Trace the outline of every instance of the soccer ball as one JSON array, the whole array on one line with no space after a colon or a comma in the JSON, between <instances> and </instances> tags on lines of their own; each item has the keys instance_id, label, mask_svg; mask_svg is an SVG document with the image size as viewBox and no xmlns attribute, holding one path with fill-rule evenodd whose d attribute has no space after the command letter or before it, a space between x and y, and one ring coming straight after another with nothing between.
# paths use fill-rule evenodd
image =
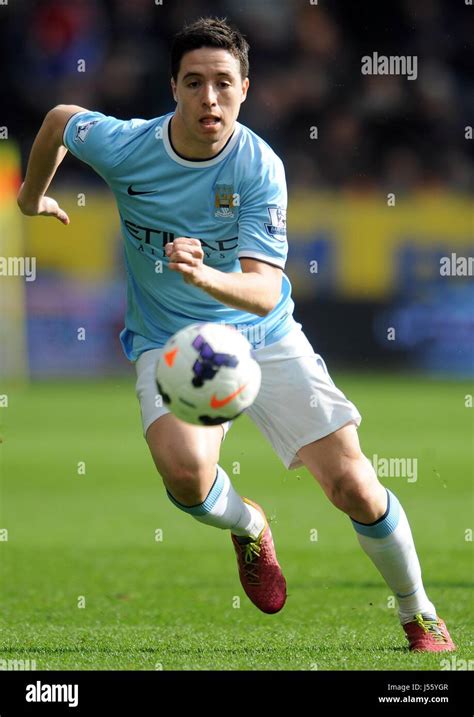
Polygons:
<instances>
[{"instance_id":1,"label":"soccer ball","mask_svg":"<svg viewBox=\"0 0 474 717\"><path fill-rule=\"evenodd\" d=\"M182 421L197 425L216 425L234 419L254 402L260 388L261 378L260 365L252 358L250 345L245 337L230 325L210 323L190 325L174 334L165 345L156 368L157 387L167 408Z\"/></svg>"}]
</instances>

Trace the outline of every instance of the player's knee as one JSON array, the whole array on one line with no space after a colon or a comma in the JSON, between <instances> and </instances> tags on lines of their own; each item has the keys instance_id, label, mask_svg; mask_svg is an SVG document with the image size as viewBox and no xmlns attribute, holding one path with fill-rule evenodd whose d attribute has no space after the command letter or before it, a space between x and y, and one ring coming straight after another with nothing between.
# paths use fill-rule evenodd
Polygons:
<instances>
[{"instance_id":1,"label":"player's knee","mask_svg":"<svg viewBox=\"0 0 474 717\"><path fill-rule=\"evenodd\" d=\"M188 505L194 505L204 501L209 491L209 487L212 483L216 474L216 466L204 457L198 455L176 456L170 461L163 461L161 465L157 466L166 488L178 502Z\"/></svg>"},{"instance_id":2,"label":"player's knee","mask_svg":"<svg viewBox=\"0 0 474 717\"><path fill-rule=\"evenodd\" d=\"M326 493L333 504L340 510L349 515L358 513L366 507L371 505L373 492L373 483L374 477L371 472L367 470L366 461L361 458L348 462L345 467L329 480L326 485Z\"/></svg>"},{"instance_id":3,"label":"player's knee","mask_svg":"<svg viewBox=\"0 0 474 717\"><path fill-rule=\"evenodd\" d=\"M194 461L179 461L168 467L163 476L168 482L172 482L184 486L192 486L200 483L208 477L211 468L208 463L203 463L198 460Z\"/></svg>"}]
</instances>

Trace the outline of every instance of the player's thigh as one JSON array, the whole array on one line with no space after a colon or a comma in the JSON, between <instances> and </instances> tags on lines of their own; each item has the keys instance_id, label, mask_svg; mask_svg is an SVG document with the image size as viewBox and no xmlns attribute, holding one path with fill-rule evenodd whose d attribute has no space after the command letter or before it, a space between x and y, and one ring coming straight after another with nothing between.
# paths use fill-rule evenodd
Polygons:
<instances>
[{"instance_id":1,"label":"player's thigh","mask_svg":"<svg viewBox=\"0 0 474 717\"><path fill-rule=\"evenodd\" d=\"M200 486L203 491L215 478L216 466L218 461L220 444L230 425L204 427L187 424L176 418L164 405L156 384L156 365L161 353L161 348L143 352L136 363L137 380L136 385L136 394L140 405L143 432L156 466L169 490L178 481Z\"/></svg>"},{"instance_id":2,"label":"player's thigh","mask_svg":"<svg viewBox=\"0 0 474 717\"><path fill-rule=\"evenodd\" d=\"M354 424L348 424L328 435L299 448L298 455L304 464L325 488L329 488L334 481L347 475L352 471L354 465L365 459L361 451L357 430Z\"/></svg>"},{"instance_id":3,"label":"player's thigh","mask_svg":"<svg viewBox=\"0 0 474 717\"><path fill-rule=\"evenodd\" d=\"M361 419L358 410L334 384L320 355L316 354L305 335L297 327L281 340L256 351L254 355L262 370L261 389L254 404L247 410L249 416L268 439L286 467L291 469L302 465L303 461L299 452L304 446L329 436L350 423L358 425Z\"/></svg>"},{"instance_id":4,"label":"player's thigh","mask_svg":"<svg viewBox=\"0 0 474 717\"><path fill-rule=\"evenodd\" d=\"M172 414L168 412L152 423L146 431L146 440L155 464L158 470L166 484L177 481L188 481L206 482L214 480L223 436L222 426L197 426L185 423L178 419Z\"/></svg>"},{"instance_id":5,"label":"player's thigh","mask_svg":"<svg viewBox=\"0 0 474 717\"><path fill-rule=\"evenodd\" d=\"M360 522L371 523L378 519L384 514L387 504L387 496L385 488L381 485L371 464L361 451L356 428L354 423L343 427L323 438L306 445L299 450L298 455L308 469L318 481L332 503L341 510Z\"/></svg>"}]
</instances>

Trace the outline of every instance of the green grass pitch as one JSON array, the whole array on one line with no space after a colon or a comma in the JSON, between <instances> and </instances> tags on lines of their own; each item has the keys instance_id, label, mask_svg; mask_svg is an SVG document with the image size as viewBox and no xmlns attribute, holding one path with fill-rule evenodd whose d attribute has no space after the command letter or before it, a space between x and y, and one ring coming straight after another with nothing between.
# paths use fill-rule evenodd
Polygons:
<instances>
[{"instance_id":1,"label":"green grass pitch","mask_svg":"<svg viewBox=\"0 0 474 717\"><path fill-rule=\"evenodd\" d=\"M349 519L332 506L307 470L286 471L260 433L246 417L238 420L226 438L220 459L239 492L261 503L271 517L278 555L288 582L288 603L278 615L263 615L248 601L241 587L229 534L200 524L169 503L141 435L138 406L131 377L103 382L45 382L8 390L8 407L0 408L2 423L0 529L9 530L0 534L0 660L33 660L37 669L196 670L288 670L441 669L446 655L409 655L387 587L359 546ZM382 480L399 496L409 517L422 564L426 588L458 645L457 660L474 658L470 585L472 573L472 423L473 409L465 406L465 394L472 394L471 384L394 376L336 375L337 383L362 411L361 442L367 456L418 458L418 481L397 477Z\"/></svg>"}]
</instances>

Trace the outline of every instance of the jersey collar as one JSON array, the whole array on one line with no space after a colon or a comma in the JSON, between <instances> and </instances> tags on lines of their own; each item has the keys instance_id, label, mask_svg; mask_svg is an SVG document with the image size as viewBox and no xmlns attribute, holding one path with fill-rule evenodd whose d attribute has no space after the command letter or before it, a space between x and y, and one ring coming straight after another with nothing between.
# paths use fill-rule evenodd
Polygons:
<instances>
[{"instance_id":1,"label":"jersey collar","mask_svg":"<svg viewBox=\"0 0 474 717\"><path fill-rule=\"evenodd\" d=\"M235 122L234 132L226 144L215 157L205 160L192 160L186 159L176 153L170 141L169 134L169 126L173 113L165 117L163 124L163 139L165 150L170 158L182 166L193 168L203 168L212 166L221 162L232 150L235 146L239 138L240 134L241 126L239 122Z\"/></svg>"}]
</instances>

